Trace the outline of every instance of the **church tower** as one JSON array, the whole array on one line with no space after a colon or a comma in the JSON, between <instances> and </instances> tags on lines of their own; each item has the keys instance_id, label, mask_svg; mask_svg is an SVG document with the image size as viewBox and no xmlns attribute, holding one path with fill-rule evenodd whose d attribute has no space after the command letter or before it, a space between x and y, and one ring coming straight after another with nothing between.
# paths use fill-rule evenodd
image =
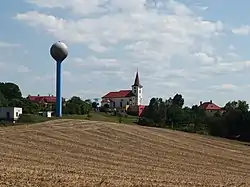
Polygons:
<instances>
[{"instance_id":1,"label":"church tower","mask_svg":"<svg viewBox=\"0 0 250 187\"><path fill-rule=\"evenodd\" d=\"M135 101L135 105L142 105L143 100L143 96L142 89L143 87L140 83L138 69L137 70L137 71L134 83L132 86L132 91L135 95L136 96Z\"/></svg>"}]
</instances>

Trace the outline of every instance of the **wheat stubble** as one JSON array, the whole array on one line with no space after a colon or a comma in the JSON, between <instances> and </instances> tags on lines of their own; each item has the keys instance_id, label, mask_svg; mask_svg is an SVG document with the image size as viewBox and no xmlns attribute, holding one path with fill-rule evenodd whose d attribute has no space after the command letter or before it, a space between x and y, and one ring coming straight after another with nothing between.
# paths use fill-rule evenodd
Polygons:
<instances>
[{"instance_id":1,"label":"wheat stubble","mask_svg":"<svg viewBox=\"0 0 250 187\"><path fill-rule=\"evenodd\" d=\"M91 186L96 185L103 180L102 186L224 186L250 186L250 148L241 144L204 136L160 129L103 122L99 122L76 120L57 120L49 122L33 125L26 125L2 128L0 130L0 186Z\"/></svg>"}]
</instances>

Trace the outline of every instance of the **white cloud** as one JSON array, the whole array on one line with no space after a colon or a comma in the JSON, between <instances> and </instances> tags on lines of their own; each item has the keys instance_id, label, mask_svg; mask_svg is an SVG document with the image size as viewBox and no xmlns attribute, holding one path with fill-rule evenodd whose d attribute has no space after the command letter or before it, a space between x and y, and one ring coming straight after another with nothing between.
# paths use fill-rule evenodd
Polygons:
<instances>
[{"instance_id":1,"label":"white cloud","mask_svg":"<svg viewBox=\"0 0 250 187\"><path fill-rule=\"evenodd\" d=\"M4 72L15 73L27 73L32 71L29 67L22 65L10 62L4 61L0 61L0 71Z\"/></svg>"},{"instance_id":2,"label":"white cloud","mask_svg":"<svg viewBox=\"0 0 250 187\"><path fill-rule=\"evenodd\" d=\"M102 53L107 52L108 48L102 45L99 45L101 44L96 42L94 43L89 44L88 48L89 46L89 50L90 49L96 52Z\"/></svg>"},{"instance_id":3,"label":"white cloud","mask_svg":"<svg viewBox=\"0 0 250 187\"><path fill-rule=\"evenodd\" d=\"M36 82L37 81L41 82L45 82L52 81L54 85L54 83L56 78L56 74L47 74L43 75L39 75L33 77L35 78L33 80ZM68 81L72 82L77 80L79 77L75 75L73 75L70 71L66 70L62 70L62 75L63 81Z\"/></svg>"},{"instance_id":4,"label":"white cloud","mask_svg":"<svg viewBox=\"0 0 250 187\"><path fill-rule=\"evenodd\" d=\"M5 71L6 67L7 67L5 63L0 61L0 71Z\"/></svg>"},{"instance_id":5,"label":"white cloud","mask_svg":"<svg viewBox=\"0 0 250 187\"><path fill-rule=\"evenodd\" d=\"M78 67L88 67L92 69L99 69L101 70L115 68L118 70L120 68L121 64L120 62L115 59L109 58L98 58L94 56L91 56L84 59L78 57L73 59L73 65L77 66ZM90 70L89 68L88 70Z\"/></svg>"},{"instance_id":6,"label":"white cloud","mask_svg":"<svg viewBox=\"0 0 250 187\"><path fill-rule=\"evenodd\" d=\"M231 50L235 50L237 48L235 46L231 44L230 46L229 44L229 49Z\"/></svg>"},{"instance_id":7,"label":"white cloud","mask_svg":"<svg viewBox=\"0 0 250 187\"><path fill-rule=\"evenodd\" d=\"M206 72L210 74L210 75L215 74L223 74L228 73L239 72L245 70L245 69L250 67L250 61L234 61L232 62L228 61L224 61L222 60L224 59L220 60L215 64L212 66L204 66L200 67L200 72L202 73L206 73Z\"/></svg>"},{"instance_id":8,"label":"white cloud","mask_svg":"<svg viewBox=\"0 0 250 187\"><path fill-rule=\"evenodd\" d=\"M203 52L197 52L199 53L195 53L194 56L199 59L201 63L205 64L209 64L209 65L214 63L215 62L215 58L211 56L210 55Z\"/></svg>"},{"instance_id":9,"label":"white cloud","mask_svg":"<svg viewBox=\"0 0 250 187\"><path fill-rule=\"evenodd\" d=\"M197 8L203 11L208 10L210 8L206 6L197 6Z\"/></svg>"},{"instance_id":10,"label":"white cloud","mask_svg":"<svg viewBox=\"0 0 250 187\"><path fill-rule=\"evenodd\" d=\"M21 45L20 44L12 43L11 43L0 41L0 48L7 48L20 47Z\"/></svg>"},{"instance_id":11,"label":"white cloud","mask_svg":"<svg viewBox=\"0 0 250 187\"><path fill-rule=\"evenodd\" d=\"M220 34L224 32L224 25L219 21L209 21L195 14L191 8L182 3L172 0L163 1L157 0L150 4L143 0L128 0L124 1L118 0L74 0L70 1L62 0L27 0L27 2L33 3L39 7L51 9L57 9L69 14L75 14L69 16L59 17L55 14L50 15L42 12L34 11L29 11L22 13L18 13L14 18L25 23L32 27L40 29L59 40L63 40L67 43L84 45L93 51L85 58L80 56L76 57L72 56L72 67L78 70L82 69L81 81L85 75L89 81L99 77L100 84L109 86L115 80L129 85L134 77L134 71L139 68L142 81L146 84L145 89L149 92L163 92L168 88L174 90L178 88L190 87L196 81L202 81L216 74L240 71L249 66L249 61L228 61L232 56L218 52L214 40L219 39ZM73 76L66 73L65 76ZM203 10L208 9L204 6ZM79 77L75 73L74 76Z\"/></svg>"},{"instance_id":12,"label":"white cloud","mask_svg":"<svg viewBox=\"0 0 250 187\"><path fill-rule=\"evenodd\" d=\"M241 26L242 27L232 29L232 32L235 34L241 35L245 35L245 36L250 34L250 26L248 25L245 25Z\"/></svg>"},{"instance_id":13,"label":"white cloud","mask_svg":"<svg viewBox=\"0 0 250 187\"><path fill-rule=\"evenodd\" d=\"M223 84L221 85L214 85L210 87L210 88L220 91L236 91L238 88L238 86L231 84Z\"/></svg>"},{"instance_id":14,"label":"white cloud","mask_svg":"<svg viewBox=\"0 0 250 187\"><path fill-rule=\"evenodd\" d=\"M31 69L28 67L23 65L19 65L18 67L17 65L17 72L22 73L26 73L31 72Z\"/></svg>"}]
</instances>

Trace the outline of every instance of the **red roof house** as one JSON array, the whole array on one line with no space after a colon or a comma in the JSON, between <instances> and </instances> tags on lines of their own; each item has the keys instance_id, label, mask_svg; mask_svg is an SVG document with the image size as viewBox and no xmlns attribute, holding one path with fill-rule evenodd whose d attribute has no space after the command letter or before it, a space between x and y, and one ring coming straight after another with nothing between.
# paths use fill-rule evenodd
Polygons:
<instances>
[{"instance_id":1,"label":"red roof house","mask_svg":"<svg viewBox=\"0 0 250 187\"><path fill-rule=\"evenodd\" d=\"M222 108L212 102L212 100L208 101L210 102L203 102L205 103L200 102L200 106L199 106L200 108L205 110L206 115L211 116L212 116L216 113L219 112L223 112Z\"/></svg>"},{"instance_id":2,"label":"red roof house","mask_svg":"<svg viewBox=\"0 0 250 187\"><path fill-rule=\"evenodd\" d=\"M30 96L30 95L26 98L33 102L42 103L56 103L56 97L52 95L46 96L38 96L40 95L36 96ZM63 101L66 101L64 100L66 99L62 98Z\"/></svg>"},{"instance_id":3,"label":"red roof house","mask_svg":"<svg viewBox=\"0 0 250 187\"><path fill-rule=\"evenodd\" d=\"M205 103L200 102L200 106L199 107L205 110L217 110L215 111L221 110L221 107L220 107L212 102L212 100L209 102L203 102Z\"/></svg>"}]
</instances>

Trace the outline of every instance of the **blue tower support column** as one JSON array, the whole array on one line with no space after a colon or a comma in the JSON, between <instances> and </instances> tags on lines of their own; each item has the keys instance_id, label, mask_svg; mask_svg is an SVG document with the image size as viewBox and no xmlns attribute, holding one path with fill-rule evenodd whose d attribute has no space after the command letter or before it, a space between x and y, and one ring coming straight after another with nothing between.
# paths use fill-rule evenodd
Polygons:
<instances>
[{"instance_id":1,"label":"blue tower support column","mask_svg":"<svg viewBox=\"0 0 250 187\"><path fill-rule=\"evenodd\" d=\"M62 79L61 71L61 67L62 63L59 61L57 61L56 66L56 117L61 117L62 115L62 95L61 90L62 88L61 89L62 82L61 77Z\"/></svg>"}]
</instances>

